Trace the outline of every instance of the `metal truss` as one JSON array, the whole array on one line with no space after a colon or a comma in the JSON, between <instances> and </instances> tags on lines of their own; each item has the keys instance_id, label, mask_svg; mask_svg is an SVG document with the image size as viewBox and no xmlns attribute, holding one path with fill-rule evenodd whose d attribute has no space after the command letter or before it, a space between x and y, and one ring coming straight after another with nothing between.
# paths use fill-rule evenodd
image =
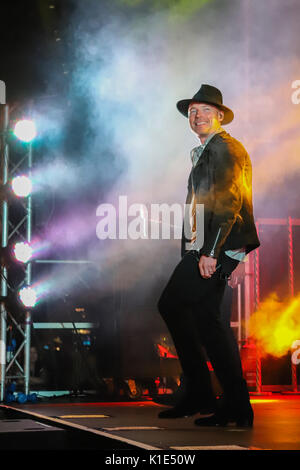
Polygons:
<instances>
[{"instance_id":1,"label":"metal truss","mask_svg":"<svg viewBox=\"0 0 300 470\"><path fill-rule=\"evenodd\" d=\"M20 284L13 286L10 280L10 268L5 261L2 255L0 277L1 286L0 309L0 401L5 400L6 384L13 379L24 383L23 391L27 396L30 392L30 353L32 325L31 311L14 307L16 303L12 306L8 301L11 295L16 298L18 292L22 287L32 285L32 272L33 262L28 262L25 266L20 265L18 269L22 272ZM32 170L32 143L23 144L21 155L15 154L10 155L9 137L10 129L9 106L0 105L0 123L2 123L0 133L0 187L1 201L1 251L6 253L12 244L13 240L31 242L32 232L32 195L24 199L15 197L14 202L20 209L16 218L14 209L11 213L13 217L9 217L10 199L8 187L13 177L24 172L30 179ZM90 260L75 260L47 259L39 260L35 259L34 264L55 264L94 265ZM9 344L9 337L18 336L18 343L13 351ZM85 287L89 287L79 271L75 276ZM74 323L73 328L77 328Z\"/></svg>"},{"instance_id":2,"label":"metal truss","mask_svg":"<svg viewBox=\"0 0 300 470\"><path fill-rule=\"evenodd\" d=\"M31 286L32 263L28 261L22 272L22 280L18 286L13 286L10 281L10 267L5 259L1 256L1 294L0 313L1 317L0 330L0 401L4 400L7 380L17 379L24 382L24 392L27 396L29 392L30 366L31 320L31 310L23 310L21 317L14 309L9 307L8 298L16 296L19 289L24 286ZM10 129L9 106L0 106L2 127L0 138L0 164L1 172L0 176L1 194L1 253L7 252L14 237L18 237L18 241L31 242L32 212L32 199L30 194L25 200L15 198L15 203L20 205L21 213L17 221L9 218L10 199L8 188L11 179L19 173L24 172L31 178L32 158L32 143L24 144L23 153L15 162L10 158L9 137ZM12 331L19 334L20 339L15 351L10 350L7 343L8 335Z\"/></svg>"},{"instance_id":3,"label":"metal truss","mask_svg":"<svg viewBox=\"0 0 300 470\"><path fill-rule=\"evenodd\" d=\"M262 226L266 225L273 226L285 226L287 231L288 239L287 249L289 274L288 278L289 292L291 298L293 298L295 293L294 284L294 257L293 234L293 227L300 225L300 219L288 217L286 218L262 218L257 220L256 224L258 233ZM259 249L254 251L254 275L255 309L258 309L260 305L260 263ZM256 393L261 394L263 391L261 364L262 358L257 350L256 359ZM291 388L290 386L291 392L296 394L300 393L297 381L297 366L291 361ZM285 387L279 386L280 391Z\"/></svg>"}]
</instances>

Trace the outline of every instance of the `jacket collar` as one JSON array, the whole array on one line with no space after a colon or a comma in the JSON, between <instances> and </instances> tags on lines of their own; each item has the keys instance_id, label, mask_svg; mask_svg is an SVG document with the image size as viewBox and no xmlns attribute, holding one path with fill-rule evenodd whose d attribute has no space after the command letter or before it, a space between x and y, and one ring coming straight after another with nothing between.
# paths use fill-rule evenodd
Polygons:
<instances>
[{"instance_id":1,"label":"jacket collar","mask_svg":"<svg viewBox=\"0 0 300 470\"><path fill-rule=\"evenodd\" d=\"M192 161L192 165L195 167L197 164L203 152L214 137L219 134L227 132L221 127L220 126L219 130L214 133L209 135L204 143L205 144L200 144L199 146L195 147L191 150L190 155Z\"/></svg>"}]
</instances>

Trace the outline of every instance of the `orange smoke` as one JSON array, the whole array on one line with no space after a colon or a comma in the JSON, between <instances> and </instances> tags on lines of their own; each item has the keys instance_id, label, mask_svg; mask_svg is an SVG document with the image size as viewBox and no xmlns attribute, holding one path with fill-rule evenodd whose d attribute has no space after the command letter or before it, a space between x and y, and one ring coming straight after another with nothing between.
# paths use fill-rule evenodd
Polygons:
<instances>
[{"instance_id":1,"label":"orange smoke","mask_svg":"<svg viewBox=\"0 0 300 470\"><path fill-rule=\"evenodd\" d=\"M250 336L255 342L262 356L269 354L276 357L282 357L291 350L293 342L300 339L300 295L291 299L280 302L276 293L272 293L266 300L262 302L258 310L251 315L249 325Z\"/></svg>"}]
</instances>

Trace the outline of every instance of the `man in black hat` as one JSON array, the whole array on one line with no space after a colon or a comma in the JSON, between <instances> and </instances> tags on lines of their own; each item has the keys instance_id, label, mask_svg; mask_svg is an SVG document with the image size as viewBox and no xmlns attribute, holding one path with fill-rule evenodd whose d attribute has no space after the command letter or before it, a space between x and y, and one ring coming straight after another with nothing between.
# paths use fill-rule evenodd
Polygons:
<instances>
[{"instance_id":1,"label":"man in black hat","mask_svg":"<svg viewBox=\"0 0 300 470\"><path fill-rule=\"evenodd\" d=\"M230 421L241 426L253 426L253 412L246 383L244 379L237 345L232 348L232 336L220 318L220 308L227 280L232 272L248 253L260 245L253 217L251 160L242 144L225 132L221 125L229 124L234 118L233 112L223 104L222 93L216 88L209 85L203 85L192 99L182 100L177 103L178 110L189 119L190 128L199 137L200 145L191 151L192 167L188 182L188 192L186 205L189 209L189 227L184 223L182 239L182 259L176 267L158 302L158 308L172 336L182 368L185 380L185 392L178 404L174 407L160 412L159 418L176 418L193 415L204 410L209 411L209 416L200 416L194 423L198 425L227 425ZM223 389L222 400L216 400L212 388L209 370L207 366L206 354L212 364L216 375ZM197 209L204 206L204 222L200 227Z\"/></svg>"}]
</instances>

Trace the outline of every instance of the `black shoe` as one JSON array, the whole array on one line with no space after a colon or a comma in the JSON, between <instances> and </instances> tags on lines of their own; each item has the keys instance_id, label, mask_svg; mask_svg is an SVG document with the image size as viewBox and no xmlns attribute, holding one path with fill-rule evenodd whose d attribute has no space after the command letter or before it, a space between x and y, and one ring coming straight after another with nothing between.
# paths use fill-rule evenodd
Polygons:
<instances>
[{"instance_id":1,"label":"black shoe","mask_svg":"<svg viewBox=\"0 0 300 470\"><path fill-rule=\"evenodd\" d=\"M209 416L203 416L199 418L194 421L194 424L198 426L211 426L209 427L218 426L223 426L223 427L227 426L229 422L229 418L226 414L220 413L217 412Z\"/></svg>"},{"instance_id":2,"label":"black shoe","mask_svg":"<svg viewBox=\"0 0 300 470\"><path fill-rule=\"evenodd\" d=\"M253 427L254 415L251 405L249 403L249 407L245 410L239 412L235 412L234 414L227 412L229 411L225 408L219 410L215 413L209 416L201 416L195 420L194 424L198 426L221 426L225 427L229 424L233 424L239 427Z\"/></svg>"},{"instance_id":3,"label":"black shoe","mask_svg":"<svg viewBox=\"0 0 300 470\"><path fill-rule=\"evenodd\" d=\"M236 415L235 421L237 426L240 427L253 427L254 415L253 410L250 403L249 404L248 409L245 411L240 412L238 415Z\"/></svg>"},{"instance_id":4,"label":"black shoe","mask_svg":"<svg viewBox=\"0 0 300 470\"><path fill-rule=\"evenodd\" d=\"M185 417L192 416L197 413L199 412L199 406L187 404L180 404L176 406L167 410L161 411L158 415L159 418L164 419L172 419Z\"/></svg>"},{"instance_id":5,"label":"black shoe","mask_svg":"<svg viewBox=\"0 0 300 470\"><path fill-rule=\"evenodd\" d=\"M253 416L251 417L239 417L236 422L236 426L239 427L253 427L253 423L254 419Z\"/></svg>"},{"instance_id":6,"label":"black shoe","mask_svg":"<svg viewBox=\"0 0 300 470\"><path fill-rule=\"evenodd\" d=\"M241 387L239 392L236 396L231 406L232 411L230 415L238 427L253 427L254 415L253 410L251 405L249 393L246 381L244 379L241 384Z\"/></svg>"},{"instance_id":7,"label":"black shoe","mask_svg":"<svg viewBox=\"0 0 300 470\"><path fill-rule=\"evenodd\" d=\"M169 409L160 412L158 415L159 418L163 418L170 419L191 416L195 415L197 413L208 414L214 412L216 408L216 404L214 398L207 399L203 399L203 397L198 399L186 397L180 401L173 407Z\"/></svg>"}]
</instances>

